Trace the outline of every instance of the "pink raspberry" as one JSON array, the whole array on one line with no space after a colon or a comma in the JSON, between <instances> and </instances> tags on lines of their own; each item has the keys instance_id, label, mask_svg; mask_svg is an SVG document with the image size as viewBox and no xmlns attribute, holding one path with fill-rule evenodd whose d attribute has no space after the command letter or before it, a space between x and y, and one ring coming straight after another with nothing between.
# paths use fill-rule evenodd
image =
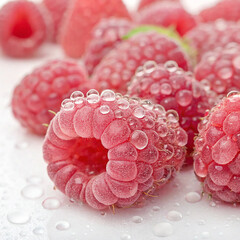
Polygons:
<instances>
[{"instance_id":1,"label":"pink raspberry","mask_svg":"<svg viewBox=\"0 0 240 240\"><path fill-rule=\"evenodd\" d=\"M110 18L108 19L104 19L101 21L99 23L94 29L92 35L92 39L86 51L84 59L89 75L93 75L92 74L95 68L101 61L104 57L108 53L113 49L121 42L123 37L134 27L133 23L126 19L114 18Z\"/></svg>"},{"instance_id":2,"label":"pink raspberry","mask_svg":"<svg viewBox=\"0 0 240 240\"><path fill-rule=\"evenodd\" d=\"M218 94L226 94L233 90L240 90L240 78L239 74L240 70L240 45L233 43L231 43L224 48L220 47L211 52L206 53L198 64L195 69L195 76L197 80L202 82L202 83L210 88Z\"/></svg>"},{"instance_id":3,"label":"pink raspberry","mask_svg":"<svg viewBox=\"0 0 240 240\"><path fill-rule=\"evenodd\" d=\"M142 24L149 25L153 25L167 27L174 27L180 35L183 35L190 30L196 26L196 21L194 17L189 13L185 11L181 4L177 2L172 2L165 1L161 2L157 2L142 10L138 13L136 20L137 23Z\"/></svg>"},{"instance_id":4,"label":"pink raspberry","mask_svg":"<svg viewBox=\"0 0 240 240\"><path fill-rule=\"evenodd\" d=\"M206 110L211 109L215 102L215 93L206 91L192 76L192 73L183 71L175 62L171 61L166 62L165 65L161 64L157 65L154 61L148 61L143 67L139 67L128 88L128 95L145 99L150 99L153 103L160 104L167 110L175 109L180 117L180 125L188 133L188 144L187 144L189 156L188 155L187 163L192 163L191 152L192 154L194 143L194 138L197 132L197 126L200 120L205 114ZM164 133L167 134L167 128Z\"/></svg>"},{"instance_id":5,"label":"pink raspberry","mask_svg":"<svg viewBox=\"0 0 240 240\"><path fill-rule=\"evenodd\" d=\"M223 19L231 21L236 21L240 20L240 1L238 0L222 0L219 2L214 6L203 10L199 15L201 19L203 22L207 22L214 21L218 19Z\"/></svg>"},{"instance_id":6,"label":"pink raspberry","mask_svg":"<svg viewBox=\"0 0 240 240\"><path fill-rule=\"evenodd\" d=\"M127 85L131 79L134 75L137 68L142 65L149 60L153 60L159 63L164 63L168 60L173 60L177 62L179 66L185 70L189 70L189 59L187 55L181 46L175 40L168 37L155 31L148 31L146 32L140 33L126 40L121 43L105 57L95 70L92 79L95 83L97 89L102 90L108 88L114 89L122 93L126 93Z\"/></svg>"},{"instance_id":7,"label":"pink raspberry","mask_svg":"<svg viewBox=\"0 0 240 240\"><path fill-rule=\"evenodd\" d=\"M23 126L38 134L45 134L47 129L43 124L49 124L54 115L48 111L58 112L60 108L62 100L69 96L74 91L79 89L85 92L87 91L88 80L84 69L75 63L69 61L55 60L56 61L51 61L36 69L30 74L23 78L19 85L15 88L12 99L12 110L14 115L20 122Z\"/></svg>"},{"instance_id":8,"label":"pink raspberry","mask_svg":"<svg viewBox=\"0 0 240 240\"><path fill-rule=\"evenodd\" d=\"M206 118L199 124L199 135L195 142L194 169L198 178L203 184L204 191L208 194L217 199L226 202L232 202L230 203L240 202L240 177L239 179L240 171L240 143L239 139L240 125L240 94L232 92L215 107L210 112Z\"/></svg>"},{"instance_id":9,"label":"pink raspberry","mask_svg":"<svg viewBox=\"0 0 240 240\"><path fill-rule=\"evenodd\" d=\"M152 4L158 2L167 1L165 0L141 0L138 7L138 10L140 10L151 5ZM179 2L179 0L178 0L170 0L168 1Z\"/></svg>"},{"instance_id":10,"label":"pink raspberry","mask_svg":"<svg viewBox=\"0 0 240 240\"><path fill-rule=\"evenodd\" d=\"M211 51L217 47L224 47L230 43L233 42L240 44L240 38L239 34L240 28L239 24L232 22L227 22L223 20L218 20L218 21L210 23L205 23L200 24L185 35L185 37L188 41L192 47L196 49L198 56L199 61L203 55L207 52Z\"/></svg>"},{"instance_id":11,"label":"pink raspberry","mask_svg":"<svg viewBox=\"0 0 240 240\"><path fill-rule=\"evenodd\" d=\"M23 0L17 0L15 1L11 1L4 5L0 11L0 45L4 53L10 56L15 57L25 57L34 53L42 44L46 40L47 34L47 27L39 6L32 2Z\"/></svg>"},{"instance_id":12,"label":"pink raspberry","mask_svg":"<svg viewBox=\"0 0 240 240\"><path fill-rule=\"evenodd\" d=\"M53 40L56 41L57 41L57 39L58 35L62 20L69 3L70 3L70 0L43 0L43 3L49 12L53 22L54 27L53 36Z\"/></svg>"},{"instance_id":13,"label":"pink raspberry","mask_svg":"<svg viewBox=\"0 0 240 240\"><path fill-rule=\"evenodd\" d=\"M95 26L101 19L106 18L113 17L126 18L131 19L130 15L127 9L122 0L74 0L71 4L63 22L60 37L60 42L66 54L71 57L77 58L81 57L84 53L91 39L91 35L92 31Z\"/></svg>"},{"instance_id":14,"label":"pink raspberry","mask_svg":"<svg viewBox=\"0 0 240 240\"><path fill-rule=\"evenodd\" d=\"M103 91L100 97L96 90L90 90L85 98L81 91L73 92L70 98L63 101L61 110L51 122L43 146L44 159L48 164L48 173L57 188L73 200L85 202L95 209L104 209L112 205L119 207L126 207L136 203L141 195L150 195L167 182L181 167L185 158L185 146L187 142L187 134L180 126L172 111L167 111L160 105L154 105L148 101L142 101L117 94L110 90ZM167 130L170 134L162 134L163 129Z\"/></svg>"}]
</instances>

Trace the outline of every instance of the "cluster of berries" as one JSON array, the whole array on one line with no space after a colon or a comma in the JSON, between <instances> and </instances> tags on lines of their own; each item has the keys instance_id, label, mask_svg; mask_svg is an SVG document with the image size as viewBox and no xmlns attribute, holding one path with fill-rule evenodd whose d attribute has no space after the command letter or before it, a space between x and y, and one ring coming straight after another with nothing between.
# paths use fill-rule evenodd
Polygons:
<instances>
[{"instance_id":1,"label":"cluster of berries","mask_svg":"<svg viewBox=\"0 0 240 240\"><path fill-rule=\"evenodd\" d=\"M136 204L153 195L179 171L184 164L194 164L194 170L198 178L203 184L204 191L216 198L226 202L240 202L240 92L240 26L237 22L240 18L240 0L223 0L215 6L202 11L197 17L187 12L178 0L142 0L135 14L130 14L121 0L63 0L59 1L45 0L40 4L24 0L15 0L5 5L0 11L0 46L5 54L17 57L25 57L31 55L47 39L57 41L67 56L83 60L81 64L68 60L53 60L36 69L24 78L14 90L12 101L13 114L23 126L40 135L45 135L43 150L44 159L48 164L48 173L57 188L73 200L85 202L95 209L103 209L110 206L126 207Z\"/></svg>"}]
</instances>

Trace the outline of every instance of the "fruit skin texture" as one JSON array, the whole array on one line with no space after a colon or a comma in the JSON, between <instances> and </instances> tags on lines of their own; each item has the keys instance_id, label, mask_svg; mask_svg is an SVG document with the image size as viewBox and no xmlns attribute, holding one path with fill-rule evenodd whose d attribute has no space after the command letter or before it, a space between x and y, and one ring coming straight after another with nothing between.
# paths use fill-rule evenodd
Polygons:
<instances>
[{"instance_id":1,"label":"fruit skin texture","mask_svg":"<svg viewBox=\"0 0 240 240\"><path fill-rule=\"evenodd\" d=\"M234 22L229 22L222 20L217 20L216 22L206 23L199 24L199 25L187 33L185 36L186 39L192 47L196 49L199 61L203 55L208 52L213 50L218 47L224 47L230 43L233 42L240 44L240 39L239 34L240 28L239 24L238 24Z\"/></svg>"},{"instance_id":2,"label":"fruit skin texture","mask_svg":"<svg viewBox=\"0 0 240 240\"><path fill-rule=\"evenodd\" d=\"M138 97L142 99L148 99L156 104L160 104L167 110L173 109L177 117L180 118L179 122L181 126L188 134L188 154L186 162L188 164L192 164L192 159L191 155L193 151L194 143L194 138L197 132L197 126L201 119L205 114L206 110L210 109L215 105L216 96L213 92L205 90L193 77L191 73L183 71L175 62L171 61L166 62L165 65L161 64L157 65L155 62L149 61L144 66L139 68L132 80L128 88L128 94L133 97Z\"/></svg>"},{"instance_id":3,"label":"fruit skin texture","mask_svg":"<svg viewBox=\"0 0 240 240\"><path fill-rule=\"evenodd\" d=\"M113 89L124 94L126 93L127 89L127 85L131 79L134 75L137 68L142 65L149 60L153 60L158 63L164 63L168 60L173 60L177 62L179 66L186 70L190 68L189 58L182 49L179 44L172 39L155 31L150 31L148 32L140 33L126 40L121 43L105 57L95 70L93 75L92 80L96 86L95 87L100 91L107 88Z\"/></svg>"},{"instance_id":4,"label":"fruit skin texture","mask_svg":"<svg viewBox=\"0 0 240 240\"><path fill-rule=\"evenodd\" d=\"M43 3L49 12L52 19L54 28L53 35L53 41L55 41L56 42L58 37L59 29L66 10L70 1L71 0L59 0L55 1L51 0L43 0Z\"/></svg>"},{"instance_id":5,"label":"fruit skin texture","mask_svg":"<svg viewBox=\"0 0 240 240\"><path fill-rule=\"evenodd\" d=\"M86 97L79 91L72 94L70 99L64 100L60 111L51 122L44 141L43 150L43 156L48 165L48 172L49 176L59 190L77 202L81 201L98 210L107 208L113 205L119 207L129 207L134 204L141 198L154 193L174 176L174 172L180 170L185 158L185 147L187 140L187 135L176 120L169 117L162 106L154 105L147 101L143 102L116 94L110 90L103 91L100 97L96 90L90 90ZM160 136L161 128L169 129L176 138L172 141L168 140L170 136Z\"/></svg>"},{"instance_id":6,"label":"fruit skin texture","mask_svg":"<svg viewBox=\"0 0 240 240\"><path fill-rule=\"evenodd\" d=\"M91 33L95 25L103 18L116 17L131 19L126 7L121 0L75 0L70 4L62 25L62 29L60 35L60 43L65 52L68 56L76 58L80 58L84 53L91 39Z\"/></svg>"},{"instance_id":7,"label":"fruit skin texture","mask_svg":"<svg viewBox=\"0 0 240 240\"><path fill-rule=\"evenodd\" d=\"M140 10L144 8L149 6L154 3L159 2L166 1L164 0L141 0L138 7L138 10ZM168 0L174 2L179 2L179 0Z\"/></svg>"},{"instance_id":8,"label":"fruit skin texture","mask_svg":"<svg viewBox=\"0 0 240 240\"><path fill-rule=\"evenodd\" d=\"M0 10L0 45L2 49L5 54L14 57L25 57L30 55L34 53L42 44L46 40L47 34L47 27L39 6L32 2L21 0L17 1L11 1L4 5Z\"/></svg>"},{"instance_id":9,"label":"fruit skin texture","mask_svg":"<svg viewBox=\"0 0 240 240\"><path fill-rule=\"evenodd\" d=\"M229 43L226 47L222 48L220 47L211 52L206 53L201 60L197 65L195 69L195 76L197 80L202 82L212 90L221 95L225 95L234 90L240 90L240 75L239 77L240 69L240 45L233 43Z\"/></svg>"},{"instance_id":10,"label":"fruit skin texture","mask_svg":"<svg viewBox=\"0 0 240 240\"><path fill-rule=\"evenodd\" d=\"M240 202L240 181L239 177L240 173L240 157L239 153L240 141L239 142L240 130L239 120L240 114L240 97L239 93L235 94L232 93L221 101L218 105L211 110L207 117L203 120L199 126L199 135L195 142L194 167L195 173L200 181L203 183L203 188L205 193L209 194L216 199L226 202L233 203Z\"/></svg>"},{"instance_id":11,"label":"fruit skin texture","mask_svg":"<svg viewBox=\"0 0 240 240\"><path fill-rule=\"evenodd\" d=\"M154 25L166 27L173 27L181 36L196 26L196 21L194 17L189 13L185 11L185 10L180 3L174 2L162 1L164 2L157 2L144 9L139 12L136 18L136 22L140 24Z\"/></svg>"},{"instance_id":12,"label":"fruit skin texture","mask_svg":"<svg viewBox=\"0 0 240 240\"><path fill-rule=\"evenodd\" d=\"M99 22L94 29L92 33L92 38L88 47L85 54L84 59L85 64L89 74L91 76L95 68L101 61L104 57L108 53L118 45L122 40L122 39L130 30L134 28L134 24L128 20L126 19L114 18L110 18L108 19L104 19Z\"/></svg>"},{"instance_id":13,"label":"fruit skin texture","mask_svg":"<svg viewBox=\"0 0 240 240\"><path fill-rule=\"evenodd\" d=\"M206 9L204 9L199 15L201 21L206 22L214 21L218 19L224 19L230 21L235 21L237 22L240 18L240 1L238 0L223 0L219 2L214 6Z\"/></svg>"},{"instance_id":14,"label":"fruit skin texture","mask_svg":"<svg viewBox=\"0 0 240 240\"><path fill-rule=\"evenodd\" d=\"M23 79L16 87L14 90L12 98L12 110L15 117L21 124L23 126L29 129L35 133L41 135L45 134L47 129L43 124L49 124L54 115L48 111L58 112L60 108L62 100L69 96L75 90L80 89L85 92L87 91L88 83L86 72L84 68L71 61L61 60L53 60L36 69L25 77Z\"/></svg>"}]
</instances>

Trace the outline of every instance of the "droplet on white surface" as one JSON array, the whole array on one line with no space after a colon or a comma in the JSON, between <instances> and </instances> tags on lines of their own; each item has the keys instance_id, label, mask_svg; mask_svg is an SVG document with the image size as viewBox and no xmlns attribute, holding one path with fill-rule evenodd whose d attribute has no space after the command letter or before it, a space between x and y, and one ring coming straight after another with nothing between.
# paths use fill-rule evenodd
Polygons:
<instances>
[{"instance_id":1,"label":"droplet on white surface","mask_svg":"<svg viewBox=\"0 0 240 240\"><path fill-rule=\"evenodd\" d=\"M190 192L185 195L185 200L190 203L196 203L200 201L202 197L201 196L199 193L195 192Z\"/></svg>"},{"instance_id":2,"label":"droplet on white surface","mask_svg":"<svg viewBox=\"0 0 240 240\"><path fill-rule=\"evenodd\" d=\"M212 201L208 204L212 207L216 207L216 203L213 201Z\"/></svg>"},{"instance_id":3,"label":"droplet on white surface","mask_svg":"<svg viewBox=\"0 0 240 240\"><path fill-rule=\"evenodd\" d=\"M40 198L43 194L43 189L36 185L29 185L25 187L24 187L21 192L21 195L26 198L31 199L35 199Z\"/></svg>"},{"instance_id":4,"label":"droplet on white surface","mask_svg":"<svg viewBox=\"0 0 240 240\"><path fill-rule=\"evenodd\" d=\"M177 211L172 210L174 211L169 211L167 215L168 220L173 221L178 221L182 220L183 217L181 213Z\"/></svg>"},{"instance_id":5,"label":"droplet on white surface","mask_svg":"<svg viewBox=\"0 0 240 240\"><path fill-rule=\"evenodd\" d=\"M45 199L42 203L43 208L50 210L54 210L59 208L61 204L59 200L55 198L49 198Z\"/></svg>"},{"instance_id":6,"label":"droplet on white surface","mask_svg":"<svg viewBox=\"0 0 240 240\"><path fill-rule=\"evenodd\" d=\"M210 233L208 232L202 232L201 234L201 238L204 239L209 239L210 235Z\"/></svg>"},{"instance_id":7,"label":"droplet on white surface","mask_svg":"<svg viewBox=\"0 0 240 240\"><path fill-rule=\"evenodd\" d=\"M56 223L56 229L60 231L64 231L69 229L70 227L70 223L66 221L58 221L60 222Z\"/></svg>"},{"instance_id":8,"label":"droplet on white surface","mask_svg":"<svg viewBox=\"0 0 240 240\"><path fill-rule=\"evenodd\" d=\"M12 212L7 215L7 218L10 223L17 224L26 224L28 221L29 223L30 217L27 213L19 211L15 211L17 212Z\"/></svg>"},{"instance_id":9,"label":"droplet on white surface","mask_svg":"<svg viewBox=\"0 0 240 240\"><path fill-rule=\"evenodd\" d=\"M18 142L20 143L16 143L15 146L17 149L25 149L30 145L26 142Z\"/></svg>"},{"instance_id":10,"label":"droplet on white surface","mask_svg":"<svg viewBox=\"0 0 240 240\"><path fill-rule=\"evenodd\" d=\"M34 184L39 184L43 182L41 181L43 181L41 177L35 176L31 176L29 177L25 180L29 183Z\"/></svg>"},{"instance_id":11,"label":"droplet on white surface","mask_svg":"<svg viewBox=\"0 0 240 240\"><path fill-rule=\"evenodd\" d=\"M131 240L132 239L130 235L128 234L123 234L120 239L123 240Z\"/></svg>"},{"instance_id":12,"label":"droplet on white surface","mask_svg":"<svg viewBox=\"0 0 240 240\"><path fill-rule=\"evenodd\" d=\"M155 211L160 211L160 207L156 206L153 206L152 210Z\"/></svg>"},{"instance_id":13,"label":"droplet on white surface","mask_svg":"<svg viewBox=\"0 0 240 240\"><path fill-rule=\"evenodd\" d=\"M158 237L164 237L171 236L173 233L173 227L170 223L164 222L160 223L158 223L158 224L154 226L153 231L154 235Z\"/></svg>"},{"instance_id":14,"label":"droplet on white surface","mask_svg":"<svg viewBox=\"0 0 240 240\"><path fill-rule=\"evenodd\" d=\"M132 222L137 223L141 223L143 220L143 218L139 216L136 216L132 217Z\"/></svg>"},{"instance_id":15,"label":"droplet on white surface","mask_svg":"<svg viewBox=\"0 0 240 240\"><path fill-rule=\"evenodd\" d=\"M37 227L33 229L33 233L36 235L43 235L44 233L44 229L41 227Z\"/></svg>"}]
</instances>

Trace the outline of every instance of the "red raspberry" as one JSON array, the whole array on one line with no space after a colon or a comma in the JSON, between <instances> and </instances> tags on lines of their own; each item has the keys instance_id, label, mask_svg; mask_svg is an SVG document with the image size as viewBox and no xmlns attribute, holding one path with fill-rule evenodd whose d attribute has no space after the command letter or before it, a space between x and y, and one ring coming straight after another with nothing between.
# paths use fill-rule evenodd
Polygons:
<instances>
[{"instance_id":1,"label":"red raspberry","mask_svg":"<svg viewBox=\"0 0 240 240\"><path fill-rule=\"evenodd\" d=\"M53 23L54 27L53 38L54 41L57 41L58 34L59 32L59 28L60 28L63 17L70 1L71 0L55 0L57 1L51 0L43 0L43 3L49 12L51 16Z\"/></svg>"},{"instance_id":2,"label":"red raspberry","mask_svg":"<svg viewBox=\"0 0 240 240\"><path fill-rule=\"evenodd\" d=\"M129 39L124 41L120 44L106 56L103 60L97 67L94 72L92 80L95 82L97 88L101 90L108 88L114 89L119 92L126 93L127 88L127 84L129 83L137 68L142 65L149 60L153 60L159 63L164 63L168 60L172 59L177 62L179 66L186 70L189 68L188 57L178 43L172 39L155 31L149 31L135 35Z\"/></svg>"},{"instance_id":3,"label":"red raspberry","mask_svg":"<svg viewBox=\"0 0 240 240\"><path fill-rule=\"evenodd\" d=\"M143 193L147 195L154 192L161 185L167 182L174 172L180 169L185 158L185 146L187 142L186 132L182 129L171 111L166 112L162 106L152 104L148 101L142 101L117 94L110 90L103 91L100 97L96 90L90 90L85 98L81 91L73 92L70 99L64 100L60 111L51 122L43 146L44 159L48 164L48 173L57 188L73 200L85 202L95 209L104 209L112 205L123 207L129 206L135 203ZM172 136L162 134L163 128L170 132Z\"/></svg>"},{"instance_id":4,"label":"red raspberry","mask_svg":"<svg viewBox=\"0 0 240 240\"><path fill-rule=\"evenodd\" d=\"M138 7L138 10L140 10L146 7L147 7L152 4L157 2L166 1L164 0L141 0ZM179 0L168 0L170 1L179 2Z\"/></svg>"},{"instance_id":5,"label":"red raspberry","mask_svg":"<svg viewBox=\"0 0 240 240\"><path fill-rule=\"evenodd\" d=\"M92 39L90 42L89 46L86 51L85 58L85 64L87 68L89 75L92 75L93 71L98 64L100 63L104 56L117 46L122 40L122 39L134 26L135 25L126 19L112 18L108 18L110 19L104 19L101 21L99 23L94 29L92 35Z\"/></svg>"},{"instance_id":6,"label":"red raspberry","mask_svg":"<svg viewBox=\"0 0 240 240\"><path fill-rule=\"evenodd\" d=\"M233 43L231 43L224 48L216 48L214 51L206 53L202 58L198 65L196 67L195 71L195 75L196 79L202 82L218 94L226 94L233 90L240 90L240 74L239 76L240 68L240 45Z\"/></svg>"},{"instance_id":7,"label":"red raspberry","mask_svg":"<svg viewBox=\"0 0 240 240\"><path fill-rule=\"evenodd\" d=\"M240 150L239 152L240 146L239 135L240 129L240 94L231 92L228 97L223 99L220 104L219 104L211 110L209 114L202 122L199 126L199 135L195 142L195 147L196 149L194 159L194 167L196 175L203 184L204 191L217 199L227 202L240 202Z\"/></svg>"},{"instance_id":8,"label":"red raspberry","mask_svg":"<svg viewBox=\"0 0 240 240\"><path fill-rule=\"evenodd\" d=\"M211 23L200 24L185 35L185 37L192 46L194 48L198 51L197 52L199 60L200 60L204 53L211 51L217 47L223 47L232 42L236 42L236 43L240 44L240 36L239 34L240 28L239 24L232 22L227 22L223 20L218 20L218 21Z\"/></svg>"},{"instance_id":9,"label":"red raspberry","mask_svg":"<svg viewBox=\"0 0 240 240\"><path fill-rule=\"evenodd\" d=\"M27 1L23 0L19 0L15 1L11 1L4 5L0 11L0 45L5 54L15 57L24 57L30 55L38 49L42 43L46 40L47 34L46 35L47 29L46 24L41 13L39 5L37 5L32 2Z\"/></svg>"},{"instance_id":10,"label":"red raspberry","mask_svg":"<svg viewBox=\"0 0 240 240\"><path fill-rule=\"evenodd\" d=\"M128 95L145 99L149 99L156 104L161 104L166 110L175 109L180 117L180 125L188 133L188 146L189 158L187 159L187 163L192 163L192 159L190 156L193 150L194 141L193 140L197 131L197 126L200 120L200 118L204 116L207 109L211 109L215 102L215 94L212 92L208 92L195 80L193 78L191 72L184 72L180 67L179 69L175 62L171 61L166 62L165 65L160 64L158 65L152 61L148 61L143 67L139 67L128 88ZM167 134L166 130L165 134Z\"/></svg>"},{"instance_id":11,"label":"red raspberry","mask_svg":"<svg viewBox=\"0 0 240 240\"><path fill-rule=\"evenodd\" d=\"M162 1L164 2L158 2L153 4L139 12L138 16L137 14L136 22L140 24L154 25L166 27L170 27L173 26L177 31L180 35L183 35L190 30L196 26L196 21L195 19L190 13L186 12L180 3L174 2Z\"/></svg>"},{"instance_id":12,"label":"red raspberry","mask_svg":"<svg viewBox=\"0 0 240 240\"><path fill-rule=\"evenodd\" d=\"M214 21L218 19L223 19L231 21L236 21L240 20L240 1L238 0L223 0L219 2L214 6L206 9L205 9L199 14L200 18L203 22L207 22Z\"/></svg>"},{"instance_id":13,"label":"red raspberry","mask_svg":"<svg viewBox=\"0 0 240 240\"><path fill-rule=\"evenodd\" d=\"M130 19L130 16L125 6L121 0L75 0L70 7L66 14L66 18L63 22L63 27L60 40L62 46L65 52L68 56L77 58L82 56L91 39L91 34L94 27L101 19L111 17L111 16L127 18Z\"/></svg>"},{"instance_id":14,"label":"red raspberry","mask_svg":"<svg viewBox=\"0 0 240 240\"><path fill-rule=\"evenodd\" d=\"M12 98L12 108L14 115L20 122L23 126L38 134L45 134L47 129L43 124L49 124L54 115L48 111L58 112L60 108L62 100L71 95L72 91L80 89L86 92L87 90L87 77L83 68L75 63L68 61L55 60L47 63L44 65L34 70L31 74L27 75L15 89Z\"/></svg>"}]
</instances>

